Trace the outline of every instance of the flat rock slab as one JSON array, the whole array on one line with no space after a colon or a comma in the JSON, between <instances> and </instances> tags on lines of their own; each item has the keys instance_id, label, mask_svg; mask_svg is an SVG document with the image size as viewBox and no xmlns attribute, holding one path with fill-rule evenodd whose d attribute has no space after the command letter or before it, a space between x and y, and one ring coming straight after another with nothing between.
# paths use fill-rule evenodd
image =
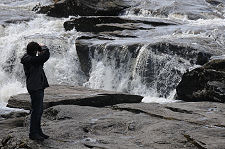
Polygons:
<instances>
[{"instance_id":1,"label":"flat rock slab","mask_svg":"<svg viewBox=\"0 0 225 149\"><path fill-rule=\"evenodd\" d=\"M101 107L118 104L121 103L140 103L143 97L141 96L115 92L110 91L98 90L91 89L82 87L69 86L63 85L52 85L52 86L48 88L45 90L44 105L44 109L57 105L77 105L86 106ZM21 94L14 96L10 97L9 101L7 106L13 108L17 108L30 109L30 98L29 94L25 93L27 94Z\"/></svg>"},{"instance_id":2,"label":"flat rock slab","mask_svg":"<svg viewBox=\"0 0 225 149\"><path fill-rule=\"evenodd\" d=\"M136 148L147 149L151 148L158 149L222 149L225 145L225 121L224 117L225 111L224 104L220 103L200 102L197 103L191 102L189 103L175 103L162 105L153 103L149 104L144 103L122 104L100 108L95 107L71 105L59 105L49 108L44 111L42 122L42 127L45 133L49 134L50 138L41 143L35 142L28 139L28 125L24 127L18 127L5 132L0 138L3 149L14 148L39 148L46 149L53 148L57 149L66 148L82 148L127 149L138 149ZM26 117L25 124L29 124L29 117Z\"/></svg>"}]
</instances>

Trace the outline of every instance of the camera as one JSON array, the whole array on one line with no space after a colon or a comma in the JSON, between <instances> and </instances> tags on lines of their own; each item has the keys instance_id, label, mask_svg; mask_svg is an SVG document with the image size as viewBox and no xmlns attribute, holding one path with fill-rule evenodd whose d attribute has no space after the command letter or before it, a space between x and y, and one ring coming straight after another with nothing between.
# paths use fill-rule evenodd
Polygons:
<instances>
[{"instance_id":1,"label":"camera","mask_svg":"<svg viewBox=\"0 0 225 149\"><path fill-rule=\"evenodd\" d=\"M47 46L43 45L44 46L40 46L41 48L37 51L40 52L41 52L47 49Z\"/></svg>"}]
</instances>

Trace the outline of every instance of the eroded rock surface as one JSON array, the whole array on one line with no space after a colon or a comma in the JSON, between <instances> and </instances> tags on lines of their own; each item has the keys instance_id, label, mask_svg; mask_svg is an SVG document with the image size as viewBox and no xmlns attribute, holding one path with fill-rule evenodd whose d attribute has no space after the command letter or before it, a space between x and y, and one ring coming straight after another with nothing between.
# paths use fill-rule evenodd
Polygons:
<instances>
[{"instance_id":1,"label":"eroded rock surface","mask_svg":"<svg viewBox=\"0 0 225 149\"><path fill-rule=\"evenodd\" d=\"M90 89L82 87L69 86L63 85L52 85L52 86L46 89L45 91L44 104L44 108L46 108L51 107L57 105L76 105L89 106L100 107L117 104L122 103L140 103L143 97L142 96L126 94L124 93L119 93L110 91L98 90ZM30 98L28 94L18 94L20 95L13 96L9 99L8 104L7 106L10 107L17 108L30 109Z\"/></svg>"},{"instance_id":2,"label":"eroded rock surface","mask_svg":"<svg viewBox=\"0 0 225 149\"><path fill-rule=\"evenodd\" d=\"M124 149L129 148L133 149L137 148L176 149L190 149L223 148L225 145L225 121L224 116L225 112L224 104L220 103L201 102L195 103L174 103L162 105L158 104L146 104L142 103L136 104L121 104L113 106L101 108L84 106L70 105L59 105L45 109L43 117L42 126L45 132L51 136L50 138L41 143L35 142L28 139L28 126L17 128L11 130L1 138L2 148L11 148L21 146L28 148L41 148L45 149L52 148L119 148Z\"/></svg>"}]
</instances>

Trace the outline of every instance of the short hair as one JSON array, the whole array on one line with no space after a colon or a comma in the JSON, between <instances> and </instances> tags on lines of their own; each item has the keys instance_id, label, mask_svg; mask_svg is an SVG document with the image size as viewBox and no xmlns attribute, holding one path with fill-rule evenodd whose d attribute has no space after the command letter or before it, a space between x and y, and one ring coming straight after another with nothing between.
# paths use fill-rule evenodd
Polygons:
<instances>
[{"instance_id":1,"label":"short hair","mask_svg":"<svg viewBox=\"0 0 225 149\"><path fill-rule=\"evenodd\" d=\"M36 42L31 41L33 42L28 43L27 47L26 51L27 49L27 54L33 56L35 56L36 52L41 50L41 46Z\"/></svg>"}]
</instances>

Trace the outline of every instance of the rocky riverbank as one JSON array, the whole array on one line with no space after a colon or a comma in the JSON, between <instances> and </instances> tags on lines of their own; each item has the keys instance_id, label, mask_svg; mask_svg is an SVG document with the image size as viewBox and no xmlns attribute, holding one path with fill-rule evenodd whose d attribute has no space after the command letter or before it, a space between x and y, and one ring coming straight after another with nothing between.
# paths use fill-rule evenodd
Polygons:
<instances>
[{"instance_id":1,"label":"rocky riverbank","mask_svg":"<svg viewBox=\"0 0 225 149\"><path fill-rule=\"evenodd\" d=\"M42 122L42 126L45 132L51 136L51 137L43 142L36 142L28 139L29 115L21 113L19 114L12 114L1 116L4 117L0 122L1 130L1 143L0 145L2 149L23 148L30 148L34 149L39 148L43 149L56 148L102 148L107 149L118 148L125 149L129 148L133 149L138 148L175 149L186 148L184 149L215 148L222 149L225 145L225 120L224 116L225 112L224 104L220 103L206 102L180 102L167 104L145 103L139 103L141 98L138 96L126 95L129 97L134 97L132 101L138 103L128 103L130 98L124 99L120 92L116 98L119 104L113 105L106 104L110 99L105 98L100 106L96 107L95 102L90 102L89 98L83 99L84 95L78 98L77 94L85 93L84 88L80 89L74 87L64 86L60 96L55 89L55 95L52 89L46 90L46 100L57 101L59 96L61 97L60 101L65 101L75 96L77 100L86 100L89 106L73 105L76 103L59 102L55 105L47 107L44 111ZM96 90L87 89L86 96L91 96L92 99L99 98L99 94L96 94ZM11 97L17 100L17 105L24 104L21 100L21 95ZM105 94L108 91L100 91ZM81 93L77 93L79 89ZM72 90L75 93L72 95ZM117 95L115 92L113 95ZM52 87L56 88L57 86Z\"/></svg>"},{"instance_id":2,"label":"rocky riverbank","mask_svg":"<svg viewBox=\"0 0 225 149\"><path fill-rule=\"evenodd\" d=\"M70 71L71 67L63 67L62 63L58 64L56 61L72 59L67 65L78 63L82 72L77 78L85 79L77 84L91 87L97 83L90 79L97 79L99 88L106 87L103 85L110 85L109 89L118 90L124 93L64 85L53 85L46 90L42 126L45 133L51 137L43 142L30 141L28 137L29 119L30 115L26 112L18 112L0 115L0 149L24 148L39 149L85 148L106 149L133 149L140 148L147 149L151 148L158 149L223 149L225 145L225 113L224 60L215 60L208 62L210 57L224 55L224 2L220 0L201 0L197 1L191 0L182 1L162 0L155 1L129 0L120 1L116 0L109 2L105 0L82 0L55 0L54 4L46 6L38 6L33 9L40 13L44 13L52 17L63 17L74 16L59 22L61 23L54 28L63 27L63 34L43 34L32 30L32 34L21 36L12 41L19 41L16 48L25 46L20 44L21 40L48 40L53 60L50 74L55 70L55 65L60 65L59 78L55 78L54 82L61 82L70 77L73 84L76 77L62 74L60 73L67 71L72 74L77 74L73 71ZM168 97L176 88L179 101L175 103L160 104L152 103L141 103L142 96L126 94L133 91L139 88L135 93L145 94L147 90L149 96L153 92L149 90L153 90L161 97ZM8 18L7 14L11 14L9 19L0 19L1 30L14 23L29 22L36 14L18 11L9 11L7 6L2 13ZM10 74L16 74L16 78L23 79L20 67L16 67L18 62L17 51L11 50L12 55L4 61L3 70L7 72L5 79ZM29 94L20 94L10 98L8 102L9 107L26 109L30 108ZM188 69L197 64L202 66L193 70ZM46 31L53 27L51 23L46 25ZM64 53L73 47L75 52ZM67 41L68 37L73 37L77 39ZM96 73L99 69L103 71L100 75ZM55 22L49 18L43 21ZM26 24L26 29L30 24ZM76 53L78 57L73 57ZM145 15L148 17L139 17Z\"/></svg>"}]
</instances>

